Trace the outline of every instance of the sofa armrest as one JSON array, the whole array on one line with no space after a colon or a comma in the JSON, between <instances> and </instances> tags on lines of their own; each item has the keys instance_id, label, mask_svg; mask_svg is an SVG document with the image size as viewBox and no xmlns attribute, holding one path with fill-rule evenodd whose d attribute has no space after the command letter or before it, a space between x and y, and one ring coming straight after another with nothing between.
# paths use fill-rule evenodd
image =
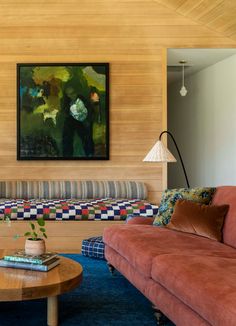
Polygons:
<instances>
[{"instance_id":1,"label":"sofa armrest","mask_svg":"<svg viewBox=\"0 0 236 326\"><path fill-rule=\"evenodd\" d=\"M127 221L127 224L134 224L136 225L141 224L148 225L152 225L154 220L154 217L148 217L140 216L136 216L132 218Z\"/></svg>"}]
</instances>

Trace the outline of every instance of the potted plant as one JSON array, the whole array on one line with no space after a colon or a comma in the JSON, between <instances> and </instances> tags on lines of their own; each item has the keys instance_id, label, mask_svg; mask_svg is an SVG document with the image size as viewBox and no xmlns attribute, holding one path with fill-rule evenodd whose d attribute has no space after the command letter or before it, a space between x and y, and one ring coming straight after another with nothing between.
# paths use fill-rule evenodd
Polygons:
<instances>
[{"instance_id":1,"label":"potted plant","mask_svg":"<svg viewBox=\"0 0 236 326\"><path fill-rule=\"evenodd\" d=\"M1 219L0 217L0 223L6 223L8 227L9 226L10 228L11 224L11 220L9 214L4 215ZM0 210L2 214L2 212L4 211Z\"/></svg>"},{"instance_id":2,"label":"potted plant","mask_svg":"<svg viewBox=\"0 0 236 326\"><path fill-rule=\"evenodd\" d=\"M45 221L43 218L39 218L34 222L36 223L32 222L29 223L30 227L30 231L25 232L24 236L28 238L26 239L25 244L25 253L29 255L32 255L37 256L42 254L45 253L46 249L45 242L43 238L47 238L45 226Z\"/></svg>"}]
</instances>

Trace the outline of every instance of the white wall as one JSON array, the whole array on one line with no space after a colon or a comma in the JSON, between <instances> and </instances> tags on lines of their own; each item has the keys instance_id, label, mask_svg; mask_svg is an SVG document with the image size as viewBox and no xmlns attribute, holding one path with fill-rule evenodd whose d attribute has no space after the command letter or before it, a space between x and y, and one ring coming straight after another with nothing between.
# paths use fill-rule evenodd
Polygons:
<instances>
[{"instance_id":1,"label":"white wall","mask_svg":"<svg viewBox=\"0 0 236 326\"><path fill-rule=\"evenodd\" d=\"M232 56L209 67L193 75L186 79L186 85L188 92L187 97L181 97L179 93L181 82L175 83L168 86L168 130L173 133L180 148L189 178L190 187L201 186L236 185L236 55ZM185 186L185 181L182 170L178 159L178 163L169 163L168 168L169 187L178 187ZM169 147L177 158L170 139L168 139Z\"/></svg>"}]
</instances>

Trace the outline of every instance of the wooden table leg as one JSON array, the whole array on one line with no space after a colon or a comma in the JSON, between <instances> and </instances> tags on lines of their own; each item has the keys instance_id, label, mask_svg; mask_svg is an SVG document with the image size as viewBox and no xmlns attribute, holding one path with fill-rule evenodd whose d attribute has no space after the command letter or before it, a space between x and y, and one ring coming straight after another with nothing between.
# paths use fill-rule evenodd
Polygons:
<instances>
[{"instance_id":1,"label":"wooden table leg","mask_svg":"<svg viewBox=\"0 0 236 326\"><path fill-rule=\"evenodd\" d=\"M47 297L47 322L48 326L58 326L58 298L57 296Z\"/></svg>"}]
</instances>

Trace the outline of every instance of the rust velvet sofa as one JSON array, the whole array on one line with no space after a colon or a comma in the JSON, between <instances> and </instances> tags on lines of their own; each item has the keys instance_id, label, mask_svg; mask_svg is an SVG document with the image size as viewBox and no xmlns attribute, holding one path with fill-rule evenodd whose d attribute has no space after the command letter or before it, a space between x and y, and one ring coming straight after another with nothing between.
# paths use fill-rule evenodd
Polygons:
<instances>
[{"instance_id":1,"label":"rust velvet sofa","mask_svg":"<svg viewBox=\"0 0 236 326\"><path fill-rule=\"evenodd\" d=\"M223 243L195 235L150 225L138 224L109 227L104 230L105 254L107 261L119 271L136 287L161 311L178 326L204 326L208 325L221 326L236 326L236 186L217 187L212 203L216 205L228 204L230 207L225 219L223 230Z\"/></svg>"}]
</instances>

